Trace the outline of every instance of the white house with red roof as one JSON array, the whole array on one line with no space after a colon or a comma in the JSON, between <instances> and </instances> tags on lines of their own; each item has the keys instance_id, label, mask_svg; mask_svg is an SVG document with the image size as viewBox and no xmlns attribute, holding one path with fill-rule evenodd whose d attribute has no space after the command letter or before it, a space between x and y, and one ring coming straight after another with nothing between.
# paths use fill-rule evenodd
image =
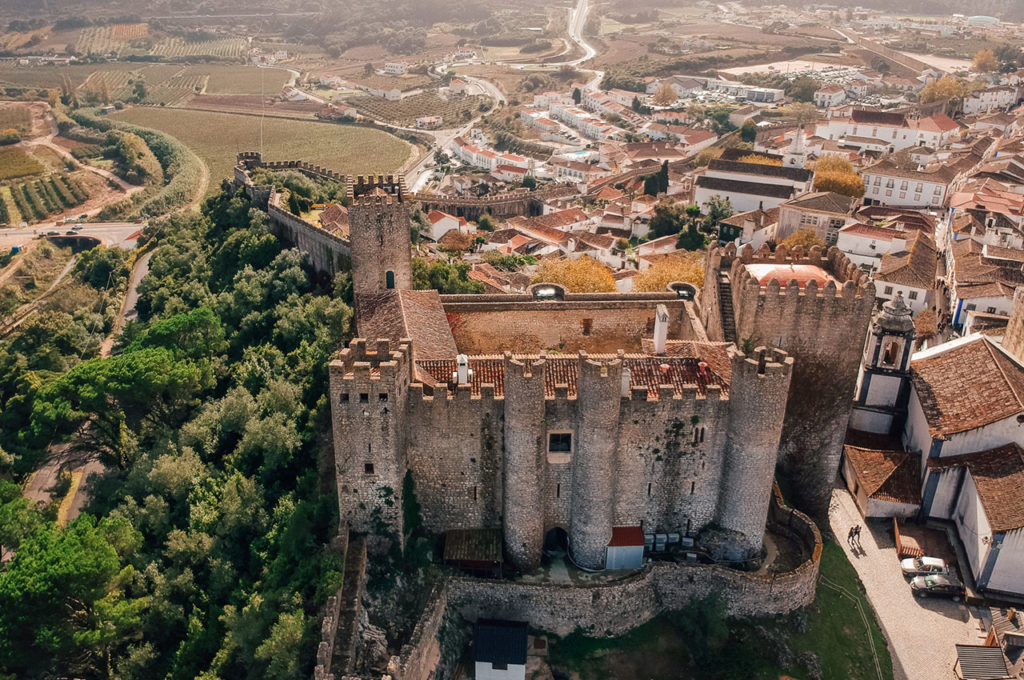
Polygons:
<instances>
[{"instance_id":1,"label":"white house with red roof","mask_svg":"<svg viewBox=\"0 0 1024 680\"><path fill-rule=\"evenodd\" d=\"M447 213L437 210L433 210L428 213L425 227L423 233L436 243L446 234L453 229L467 234L470 228L468 223L464 218L456 217Z\"/></svg>"}]
</instances>

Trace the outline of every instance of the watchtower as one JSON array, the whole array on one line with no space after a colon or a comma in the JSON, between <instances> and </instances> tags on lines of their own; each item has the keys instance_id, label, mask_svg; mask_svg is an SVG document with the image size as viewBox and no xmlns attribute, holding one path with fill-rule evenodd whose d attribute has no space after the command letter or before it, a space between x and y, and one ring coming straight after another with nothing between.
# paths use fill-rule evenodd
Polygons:
<instances>
[{"instance_id":1,"label":"watchtower","mask_svg":"<svg viewBox=\"0 0 1024 680\"><path fill-rule=\"evenodd\" d=\"M403 179L390 176L360 176L348 179L347 187L351 201L349 212L353 288L358 312L359 296L376 294L391 289L412 289L411 249L409 205Z\"/></svg>"},{"instance_id":2,"label":"watchtower","mask_svg":"<svg viewBox=\"0 0 1024 680\"><path fill-rule=\"evenodd\" d=\"M331 406L340 517L341 523L356 531L380 534L379 527L385 526L397 533L393 537L401 542L403 533L402 490L406 467L403 426L408 388L412 378L411 344L407 339L394 346L387 340L379 340L372 346L362 339L354 339L329 365Z\"/></svg>"},{"instance_id":3,"label":"watchtower","mask_svg":"<svg viewBox=\"0 0 1024 680\"><path fill-rule=\"evenodd\" d=\"M766 244L756 254L748 244L739 250L732 243L722 248L709 249L706 260L706 279L701 298L701 316L711 339L733 341L742 349L763 345L781 349L795 360L779 452L779 466L791 479L798 504L816 513L826 510L841 456L844 438L851 411L863 345L873 308L874 289L866 274L836 249L804 248L779 245L773 253Z\"/></svg>"}]
</instances>

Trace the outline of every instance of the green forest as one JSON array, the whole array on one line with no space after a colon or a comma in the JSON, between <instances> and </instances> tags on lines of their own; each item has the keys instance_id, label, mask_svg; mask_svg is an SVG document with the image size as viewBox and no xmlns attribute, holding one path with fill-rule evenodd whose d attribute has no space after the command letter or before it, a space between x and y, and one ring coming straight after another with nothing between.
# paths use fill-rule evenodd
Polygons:
<instances>
[{"instance_id":1,"label":"green forest","mask_svg":"<svg viewBox=\"0 0 1024 680\"><path fill-rule=\"evenodd\" d=\"M319 465L328 430L327 363L349 332L352 311L342 300L315 286L299 252L283 248L267 230L266 217L241 196L222 193L208 199L200 215L176 215L148 227L145 247L157 246L148 275L140 285L139 320L128 325L109 359L97 354L105 324L91 323L88 309L35 320L0 345L0 678L54 677L144 679L309 678L319 633L318 608L341 585L341 560L326 547L335 530L337 510L330 465ZM62 441L98 454L110 472L93 485L91 502L80 516L62 529L53 507L38 509L20 494L20 485L53 443ZM73 275L81 286L128 276L123 261L99 251L81 260Z\"/></svg>"}]
</instances>

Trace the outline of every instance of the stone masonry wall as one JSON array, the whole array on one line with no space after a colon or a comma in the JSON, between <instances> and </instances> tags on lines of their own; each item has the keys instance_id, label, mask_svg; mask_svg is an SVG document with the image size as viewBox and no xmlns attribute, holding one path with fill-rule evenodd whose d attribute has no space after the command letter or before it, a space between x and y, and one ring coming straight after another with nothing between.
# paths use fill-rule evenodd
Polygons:
<instances>
[{"instance_id":1,"label":"stone masonry wall","mask_svg":"<svg viewBox=\"0 0 1024 680\"><path fill-rule=\"evenodd\" d=\"M1013 305L1009 321L1002 342L1004 348L1019 360L1024 361L1024 287L1020 287L1015 290Z\"/></svg>"},{"instance_id":2,"label":"stone masonry wall","mask_svg":"<svg viewBox=\"0 0 1024 680\"><path fill-rule=\"evenodd\" d=\"M503 618L526 621L533 627L564 636L578 629L593 637L610 637L624 634L664 612L682 609L690 602L712 594L721 595L731 616L767 616L787 613L810 604L814 601L822 544L819 530L808 517L783 505L777 491L773 493L770 511L770 525L774 531L787 534L805 551L806 560L794 570L774 575L753 574L716 566L657 561L616 581L585 587L548 584L524 584L516 582L458 577L448 581L444 589L433 596L409 645L405 646L393 666L395 680L416 680L449 677L444 672L431 676L439 668L435 659L457 654L460 650L448 650L439 645L444 636L438 634L446 615L457 613L469 621L481 618Z\"/></svg>"}]
</instances>

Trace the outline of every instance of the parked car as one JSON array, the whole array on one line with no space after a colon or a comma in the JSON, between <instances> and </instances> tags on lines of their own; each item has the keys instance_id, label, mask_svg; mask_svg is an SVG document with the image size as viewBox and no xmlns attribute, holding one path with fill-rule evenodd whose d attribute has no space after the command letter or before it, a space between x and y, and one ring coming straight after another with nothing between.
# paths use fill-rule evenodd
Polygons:
<instances>
[{"instance_id":1,"label":"parked car","mask_svg":"<svg viewBox=\"0 0 1024 680\"><path fill-rule=\"evenodd\" d=\"M901 567L904 577L933 574L949 574L949 567L942 558L924 557L908 558L901 561Z\"/></svg>"},{"instance_id":2,"label":"parked car","mask_svg":"<svg viewBox=\"0 0 1024 680\"><path fill-rule=\"evenodd\" d=\"M951 576L938 574L915 576L910 583L914 595L918 597L950 597L959 599L964 597L965 591L961 583Z\"/></svg>"},{"instance_id":3,"label":"parked car","mask_svg":"<svg viewBox=\"0 0 1024 680\"><path fill-rule=\"evenodd\" d=\"M73 232L74 231L78 231L82 229L83 227L84 226L80 224L76 224L76 225L72 227Z\"/></svg>"},{"instance_id":4,"label":"parked car","mask_svg":"<svg viewBox=\"0 0 1024 680\"><path fill-rule=\"evenodd\" d=\"M51 230L46 233L47 236L53 236L60 235L59 231Z\"/></svg>"},{"instance_id":5,"label":"parked car","mask_svg":"<svg viewBox=\"0 0 1024 680\"><path fill-rule=\"evenodd\" d=\"M67 235L77 235L77 232L76 232L72 230L69 230L64 233Z\"/></svg>"}]
</instances>

